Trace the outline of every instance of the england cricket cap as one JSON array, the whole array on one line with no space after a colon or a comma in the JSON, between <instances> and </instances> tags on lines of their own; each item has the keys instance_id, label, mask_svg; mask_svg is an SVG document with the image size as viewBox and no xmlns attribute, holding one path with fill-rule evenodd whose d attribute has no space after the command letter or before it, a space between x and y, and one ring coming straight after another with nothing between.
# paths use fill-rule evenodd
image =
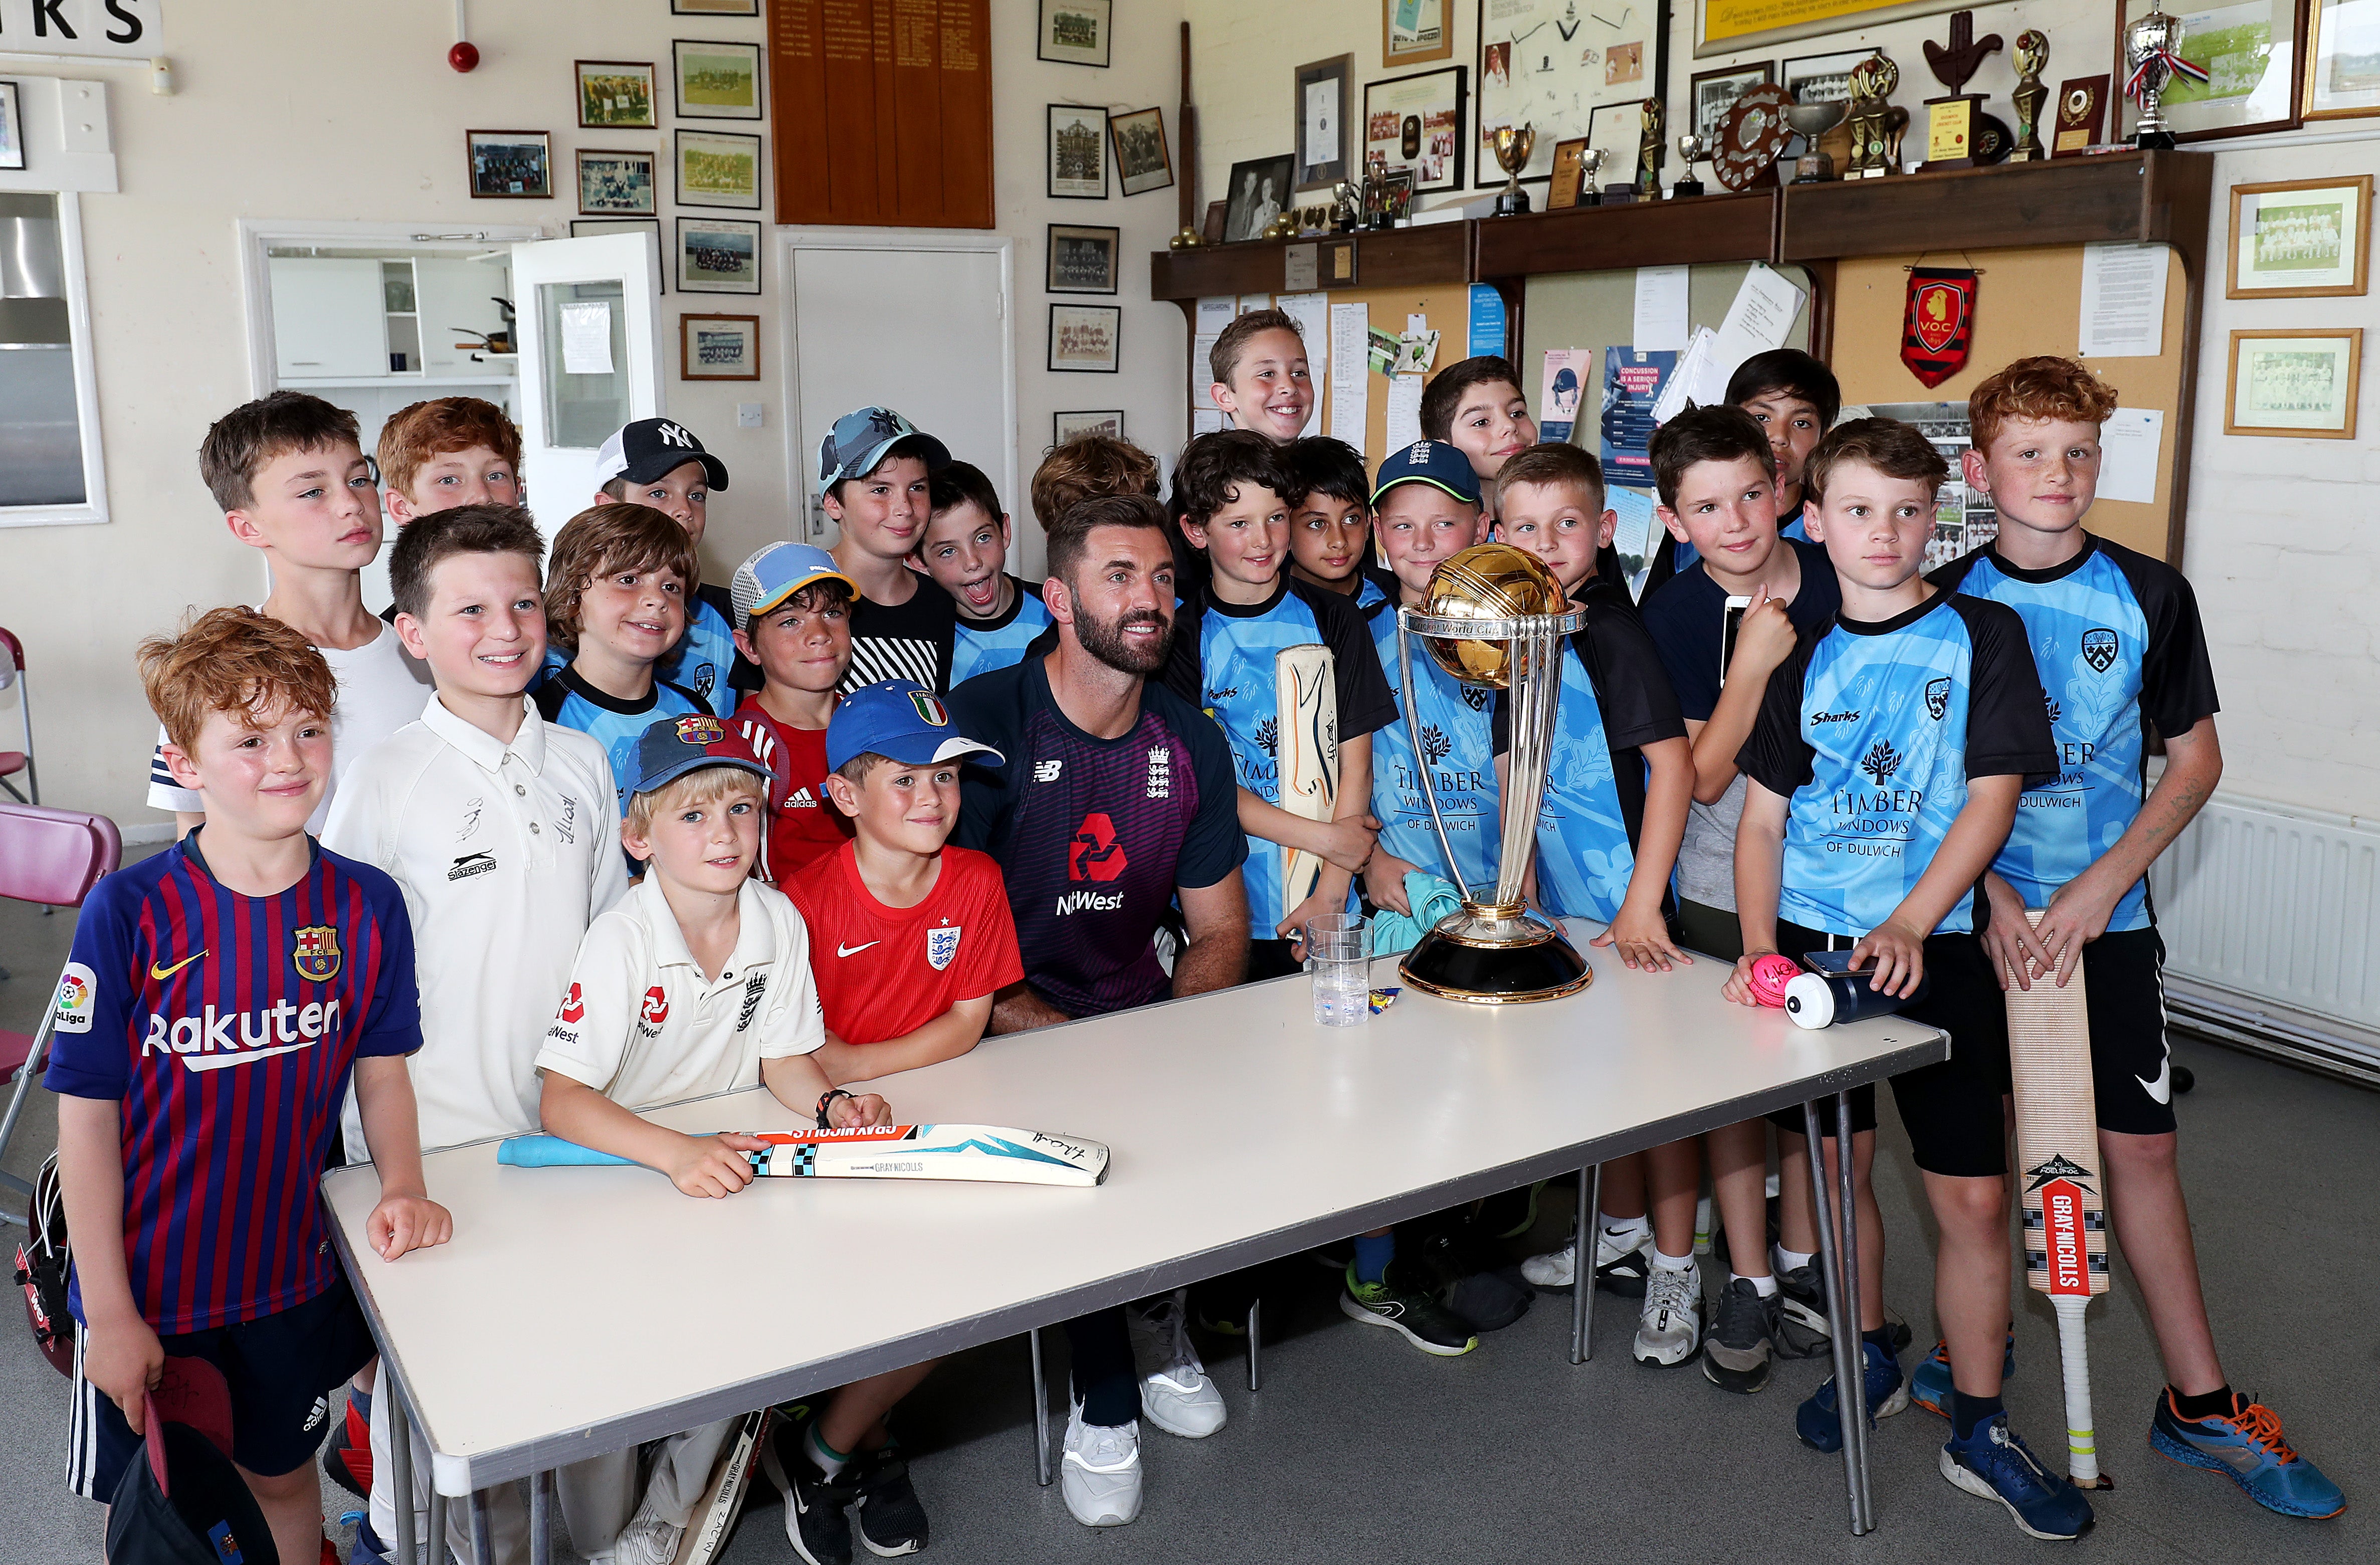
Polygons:
<instances>
[{"instance_id":1,"label":"england cricket cap","mask_svg":"<svg viewBox=\"0 0 2380 1565\"><path fill-rule=\"evenodd\" d=\"M725 491L730 479L723 462L705 450L699 439L677 421L661 417L632 421L611 434L599 450L594 472L597 488L618 478L634 484L650 483L691 461L702 464L710 490Z\"/></svg>"},{"instance_id":2,"label":"england cricket cap","mask_svg":"<svg viewBox=\"0 0 2380 1565\"><path fill-rule=\"evenodd\" d=\"M827 766L835 771L861 754L877 754L904 765L924 765L979 755L994 765L1004 764L1004 757L992 747L964 736L955 726L945 702L914 680L889 680L868 685L848 694L836 708L826 732Z\"/></svg>"},{"instance_id":3,"label":"england cricket cap","mask_svg":"<svg viewBox=\"0 0 2380 1565\"><path fill-rule=\"evenodd\" d=\"M747 558L733 573L730 588L735 628L747 628L752 615L772 612L805 588L822 579L839 580L857 597L856 585L840 569L829 552L814 545L783 541L768 544Z\"/></svg>"},{"instance_id":4,"label":"england cricket cap","mask_svg":"<svg viewBox=\"0 0 2380 1565\"><path fill-rule=\"evenodd\" d=\"M721 720L708 713L691 713L659 719L647 727L638 740L626 791L631 795L649 793L699 769L713 766L735 767L770 781L774 773L755 757L748 746Z\"/></svg>"},{"instance_id":5,"label":"england cricket cap","mask_svg":"<svg viewBox=\"0 0 2380 1565\"><path fill-rule=\"evenodd\" d=\"M898 412L880 406L862 407L839 419L820 446L819 466L820 491L831 492L840 481L860 478L872 471L894 444L905 440L916 440L929 473L950 464L952 455L941 441L921 431Z\"/></svg>"},{"instance_id":6,"label":"england cricket cap","mask_svg":"<svg viewBox=\"0 0 2380 1565\"><path fill-rule=\"evenodd\" d=\"M231 1401L222 1371L212 1363L193 1357L167 1356L155 1389L144 1393L145 1436L113 1495L107 1521L106 1557L121 1565L220 1565L271 1557L270 1533L261 1509L233 1463Z\"/></svg>"},{"instance_id":7,"label":"england cricket cap","mask_svg":"<svg viewBox=\"0 0 2380 1565\"><path fill-rule=\"evenodd\" d=\"M1467 456L1450 443L1423 439L1385 458L1379 468L1371 501L1375 507L1391 489L1406 483L1427 483L1469 504L1480 504L1479 483Z\"/></svg>"}]
</instances>

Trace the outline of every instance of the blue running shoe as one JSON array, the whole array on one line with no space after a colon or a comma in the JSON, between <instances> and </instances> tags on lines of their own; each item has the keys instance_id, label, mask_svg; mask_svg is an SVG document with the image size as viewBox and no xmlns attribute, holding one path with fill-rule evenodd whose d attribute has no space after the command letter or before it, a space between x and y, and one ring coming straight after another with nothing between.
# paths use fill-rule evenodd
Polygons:
<instances>
[{"instance_id":1,"label":"blue running shoe","mask_svg":"<svg viewBox=\"0 0 2380 1565\"><path fill-rule=\"evenodd\" d=\"M1910 1400L1915 1405L1946 1419L1949 1417L1952 1379L1946 1341L1938 1340L1929 1356L1910 1377ZM2002 1381L2014 1378L2016 1371L2012 1328L2007 1341L2002 1371Z\"/></svg>"},{"instance_id":2,"label":"blue running shoe","mask_svg":"<svg viewBox=\"0 0 2380 1565\"><path fill-rule=\"evenodd\" d=\"M2218 1473L2231 1479L2261 1506L2283 1515L2322 1520L2340 1514L2347 1505L2340 1488L2287 1442L2278 1415L2263 1404L2235 1394L2235 1413L2192 1421L2177 1413L2169 1389L2160 1395L2148 1440L2155 1450L2176 1462Z\"/></svg>"},{"instance_id":3,"label":"blue running shoe","mask_svg":"<svg viewBox=\"0 0 2380 1565\"><path fill-rule=\"evenodd\" d=\"M2095 1520L2090 1503L2070 1481L2045 1469L2021 1439L2010 1431L2005 1412L1977 1425L1967 1440L1952 1439L1940 1450L1939 1467L1947 1480L1966 1492L2000 1502L2028 1536L2053 1541L2072 1540L2090 1529Z\"/></svg>"},{"instance_id":4,"label":"blue running shoe","mask_svg":"<svg viewBox=\"0 0 2380 1565\"><path fill-rule=\"evenodd\" d=\"M1910 1399L1896 1358L1876 1343L1864 1342L1864 1389L1870 1413L1869 1425L1872 1429L1876 1419L1891 1416L1905 1409ZM1842 1428L1834 1379L1831 1376L1796 1410L1796 1431L1803 1443L1822 1453L1834 1454L1842 1449Z\"/></svg>"}]
</instances>

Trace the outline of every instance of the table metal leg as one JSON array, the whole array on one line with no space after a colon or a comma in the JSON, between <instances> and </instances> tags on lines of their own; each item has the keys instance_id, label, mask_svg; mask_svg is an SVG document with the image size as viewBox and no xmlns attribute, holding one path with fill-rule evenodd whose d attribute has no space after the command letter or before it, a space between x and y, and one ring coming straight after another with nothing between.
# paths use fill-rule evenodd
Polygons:
<instances>
[{"instance_id":1,"label":"table metal leg","mask_svg":"<svg viewBox=\"0 0 2380 1565\"><path fill-rule=\"evenodd\" d=\"M1821 1132L1815 1101L1803 1103L1806 1151L1809 1161L1819 1244L1831 1327L1830 1340L1839 1416L1843 1432L1842 1452L1851 1529L1855 1535L1861 1534L1857 1458L1851 1433L1856 1427L1864 1432L1866 1414L1864 1375L1864 1349L1857 1347L1859 1313L1854 1294L1846 1308L1843 1268L1837 1241L1836 1215L1828 1196L1823 1164Z\"/></svg>"},{"instance_id":2,"label":"table metal leg","mask_svg":"<svg viewBox=\"0 0 2380 1565\"><path fill-rule=\"evenodd\" d=\"M1031 1360L1032 1405L1037 1483L1047 1487L1052 1481L1050 1450L1049 1412L1047 1404L1041 1342L1038 1328L1027 1332Z\"/></svg>"},{"instance_id":3,"label":"table metal leg","mask_svg":"<svg viewBox=\"0 0 2380 1565\"><path fill-rule=\"evenodd\" d=\"M552 1554L552 1526L553 1474L549 1472L539 1472L531 1474L529 1481L529 1565L551 1565Z\"/></svg>"},{"instance_id":4,"label":"table metal leg","mask_svg":"<svg viewBox=\"0 0 2380 1565\"><path fill-rule=\"evenodd\" d=\"M1599 1203L1600 1164L1579 1171L1573 1244L1573 1297L1570 1362L1575 1365L1591 1360L1595 1262L1599 1254L1597 1228Z\"/></svg>"},{"instance_id":5,"label":"table metal leg","mask_svg":"<svg viewBox=\"0 0 2380 1565\"><path fill-rule=\"evenodd\" d=\"M1248 1389L1252 1393L1260 1389L1260 1360L1261 1297L1251 1299L1245 1320L1246 1336L1248 1344L1247 1362Z\"/></svg>"},{"instance_id":6,"label":"table metal leg","mask_svg":"<svg viewBox=\"0 0 2380 1565\"><path fill-rule=\"evenodd\" d=\"M409 1410L392 1376L384 1374L379 1378L382 1395L389 1400L388 1427L390 1436L391 1484L395 1512L394 1559L403 1565L414 1565L420 1559L415 1527L414 1480L412 1466L412 1425Z\"/></svg>"},{"instance_id":7,"label":"table metal leg","mask_svg":"<svg viewBox=\"0 0 2380 1565\"><path fill-rule=\"evenodd\" d=\"M1860 1337L1863 1316L1858 1253L1858 1217L1855 1192L1854 1134L1850 1093L1846 1090L1836 1094L1840 1226L1845 1311L1843 1318L1852 1332L1851 1355L1861 1377L1862 1394L1858 1404L1864 1413L1864 1346ZM1845 1425L1855 1457L1852 1466L1854 1532L1863 1535L1875 1529L1869 1454L1869 1428L1864 1415Z\"/></svg>"},{"instance_id":8,"label":"table metal leg","mask_svg":"<svg viewBox=\"0 0 2380 1565\"><path fill-rule=\"evenodd\" d=\"M467 1500L475 1565L495 1565L492 1534L492 1522L486 1492L474 1490Z\"/></svg>"},{"instance_id":9,"label":"table metal leg","mask_svg":"<svg viewBox=\"0 0 2380 1565\"><path fill-rule=\"evenodd\" d=\"M449 1524L450 1503L448 1498L433 1489L429 1498L428 1514L427 1565L445 1565L450 1556L447 1542ZM414 1565L409 1559L406 1565Z\"/></svg>"}]
</instances>

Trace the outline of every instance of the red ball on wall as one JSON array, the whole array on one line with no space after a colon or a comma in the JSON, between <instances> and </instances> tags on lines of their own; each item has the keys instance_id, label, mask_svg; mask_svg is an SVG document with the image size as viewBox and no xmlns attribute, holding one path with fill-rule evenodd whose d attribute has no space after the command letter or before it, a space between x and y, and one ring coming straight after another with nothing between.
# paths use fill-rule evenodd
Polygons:
<instances>
[{"instance_id":1,"label":"red ball on wall","mask_svg":"<svg viewBox=\"0 0 2380 1565\"><path fill-rule=\"evenodd\" d=\"M467 41L456 42L449 51L447 60L452 68L459 73L467 73L474 69L480 62L480 52L474 44Z\"/></svg>"}]
</instances>

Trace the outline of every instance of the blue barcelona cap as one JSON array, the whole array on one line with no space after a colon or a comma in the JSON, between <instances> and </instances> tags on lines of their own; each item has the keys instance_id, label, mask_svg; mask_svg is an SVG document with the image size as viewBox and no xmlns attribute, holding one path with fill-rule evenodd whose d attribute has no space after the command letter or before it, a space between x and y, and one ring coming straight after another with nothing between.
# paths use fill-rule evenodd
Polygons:
<instances>
[{"instance_id":1,"label":"blue barcelona cap","mask_svg":"<svg viewBox=\"0 0 2380 1565\"><path fill-rule=\"evenodd\" d=\"M689 713L657 720L647 727L638 739L626 788L631 795L651 792L694 770L710 766L727 766L747 770L768 781L774 774L722 721L708 713Z\"/></svg>"},{"instance_id":2,"label":"blue barcelona cap","mask_svg":"<svg viewBox=\"0 0 2380 1565\"><path fill-rule=\"evenodd\" d=\"M1381 464L1371 500L1374 506L1392 489L1404 483L1427 483L1469 504L1480 504L1479 484L1467 455L1447 442L1425 440L1416 442L1386 458Z\"/></svg>"},{"instance_id":3,"label":"blue barcelona cap","mask_svg":"<svg viewBox=\"0 0 2380 1565\"><path fill-rule=\"evenodd\" d=\"M865 686L847 695L836 708L827 730L826 757L829 770L838 770L859 754L877 754L905 765L926 765L979 754L995 765L1005 763L998 750L961 734L942 699L914 680L889 680Z\"/></svg>"}]
</instances>

